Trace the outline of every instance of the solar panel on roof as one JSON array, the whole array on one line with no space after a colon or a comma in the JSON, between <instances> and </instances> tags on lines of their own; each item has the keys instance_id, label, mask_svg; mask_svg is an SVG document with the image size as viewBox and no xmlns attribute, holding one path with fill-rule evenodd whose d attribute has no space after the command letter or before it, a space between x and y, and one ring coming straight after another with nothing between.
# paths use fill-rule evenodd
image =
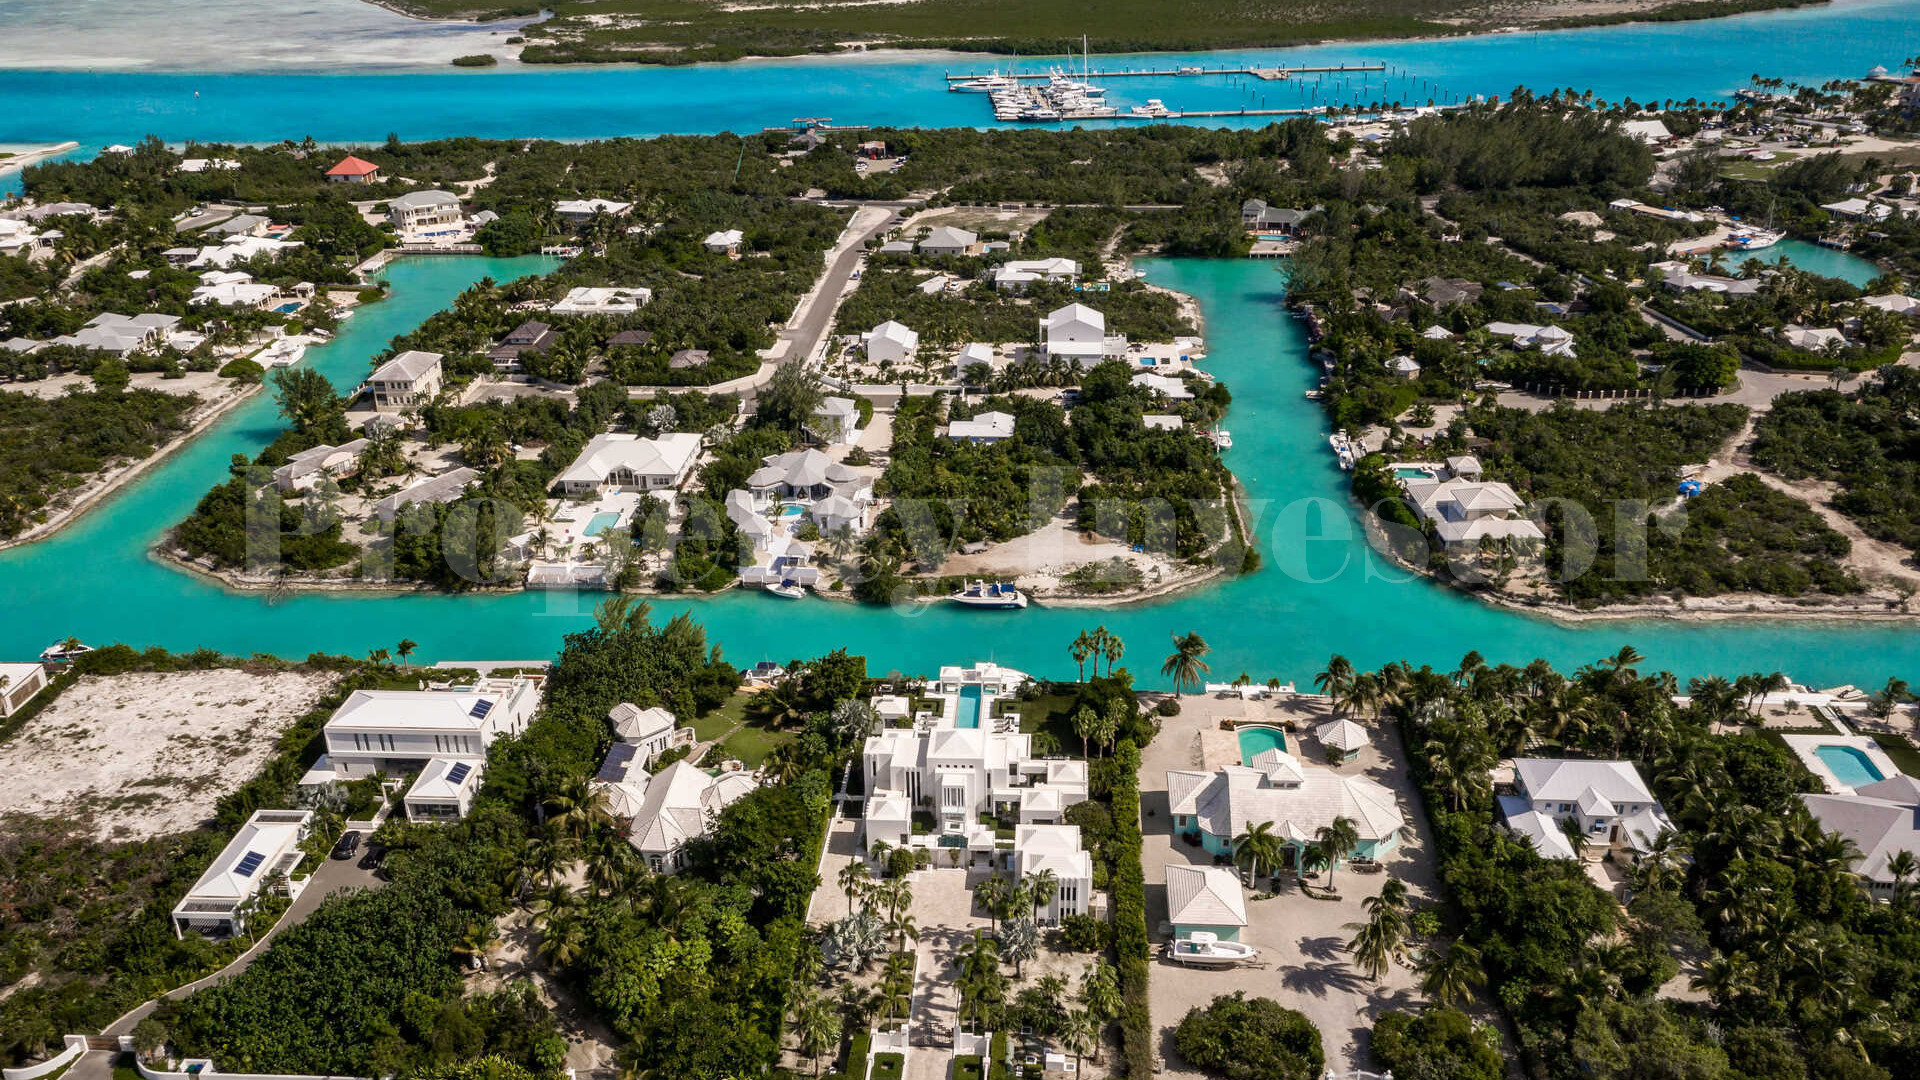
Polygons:
<instances>
[{"instance_id":1,"label":"solar panel on roof","mask_svg":"<svg viewBox=\"0 0 1920 1080\"><path fill-rule=\"evenodd\" d=\"M629 743L619 742L613 744L596 779L604 782L617 783L625 780L636 757L638 748Z\"/></svg>"},{"instance_id":2,"label":"solar panel on roof","mask_svg":"<svg viewBox=\"0 0 1920 1080\"><path fill-rule=\"evenodd\" d=\"M454 765L449 771L447 775L448 782L458 786L471 772L471 766L463 762Z\"/></svg>"},{"instance_id":3,"label":"solar panel on roof","mask_svg":"<svg viewBox=\"0 0 1920 1080\"><path fill-rule=\"evenodd\" d=\"M264 861L265 856L259 852L248 851L235 867L235 873L242 877L250 877L260 866Z\"/></svg>"},{"instance_id":4,"label":"solar panel on roof","mask_svg":"<svg viewBox=\"0 0 1920 1080\"><path fill-rule=\"evenodd\" d=\"M487 699L483 699L476 702L472 707L470 711L470 715L475 718L484 719L490 712L493 706L493 702Z\"/></svg>"}]
</instances>

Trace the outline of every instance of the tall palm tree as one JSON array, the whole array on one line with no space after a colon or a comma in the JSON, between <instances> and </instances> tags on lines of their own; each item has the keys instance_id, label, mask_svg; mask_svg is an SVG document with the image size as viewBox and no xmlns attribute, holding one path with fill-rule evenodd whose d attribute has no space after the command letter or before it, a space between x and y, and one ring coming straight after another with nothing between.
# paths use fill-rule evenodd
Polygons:
<instances>
[{"instance_id":1,"label":"tall palm tree","mask_svg":"<svg viewBox=\"0 0 1920 1080\"><path fill-rule=\"evenodd\" d=\"M1266 867L1270 873L1278 867L1284 856L1285 842L1272 831L1274 822L1249 823L1247 831L1235 838L1233 854L1236 865L1245 865L1249 867L1255 881L1259 880L1261 868Z\"/></svg>"},{"instance_id":2,"label":"tall palm tree","mask_svg":"<svg viewBox=\"0 0 1920 1080\"><path fill-rule=\"evenodd\" d=\"M1011 889L1011 882L996 875L983 880L974 890L975 900L987 910L990 916L991 929L997 932L1000 914L1009 900Z\"/></svg>"},{"instance_id":3,"label":"tall palm tree","mask_svg":"<svg viewBox=\"0 0 1920 1080\"><path fill-rule=\"evenodd\" d=\"M1083 757L1091 758L1090 747L1092 736L1098 730L1101 718L1090 706L1082 706L1072 717L1073 732L1083 738Z\"/></svg>"},{"instance_id":4,"label":"tall palm tree","mask_svg":"<svg viewBox=\"0 0 1920 1080\"><path fill-rule=\"evenodd\" d=\"M1065 1015L1063 1037L1066 1044L1075 1054L1075 1075L1079 1075L1082 1056L1098 1046L1103 1025L1085 1008L1069 1010Z\"/></svg>"},{"instance_id":5,"label":"tall palm tree","mask_svg":"<svg viewBox=\"0 0 1920 1080\"><path fill-rule=\"evenodd\" d=\"M1202 658L1210 652L1210 646L1195 632L1191 631L1184 635L1174 635L1173 640L1174 651L1163 663L1162 674L1172 677L1176 695L1182 692L1184 688L1190 686L1197 689L1204 684L1204 676L1211 670Z\"/></svg>"},{"instance_id":6,"label":"tall palm tree","mask_svg":"<svg viewBox=\"0 0 1920 1080\"><path fill-rule=\"evenodd\" d=\"M547 800L551 820L566 836L583 837L596 825L611 824L611 816L607 808L608 798L604 790L596 788L586 776L569 778L559 791Z\"/></svg>"},{"instance_id":7,"label":"tall palm tree","mask_svg":"<svg viewBox=\"0 0 1920 1080\"><path fill-rule=\"evenodd\" d=\"M849 907L849 917L853 915L855 900L861 897L871 882L871 871L863 860L855 858L839 871L837 878L837 883L847 895Z\"/></svg>"},{"instance_id":8,"label":"tall palm tree","mask_svg":"<svg viewBox=\"0 0 1920 1080\"><path fill-rule=\"evenodd\" d=\"M1044 869L1026 877L1025 886L1033 908L1036 912L1047 907L1059 894L1060 883L1054 871L1050 869Z\"/></svg>"},{"instance_id":9,"label":"tall palm tree","mask_svg":"<svg viewBox=\"0 0 1920 1080\"><path fill-rule=\"evenodd\" d=\"M404 637L395 647L394 652L403 665L407 664L411 656L418 648L417 643Z\"/></svg>"},{"instance_id":10,"label":"tall palm tree","mask_svg":"<svg viewBox=\"0 0 1920 1080\"><path fill-rule=\"evenodd\" d=\"M1358 846L1359 838L1355 822L1344 816L1338 816L1329 825L1321 827L1316 834L1316 841L1322 848L1327 859L1328 887L1332 891L1334 871L1338 864L1349 857Z\"/></svg>"},{"instance_id":11,"label":"tall palm tree","mask_svg":"<svg viewBox=\"0 0 1920 1080\"><path fill-rule=\"evenodd\" d=\"M1354 675L1354 670L1350 662L1338 653L1330 657L1327 668L1315 676L1314 683L1333 702L1336 710L1345 697Z\"/></svg>"},{"instance_id":12,"label":"tall palm tree","mask_svg":"<svg viewBox=\"0 0 1920 1080\"><path fill-rule=\"evenodd\" d=\"M1428 947L1423 953L1417 967L1421 974L1421 989L1436 1005L1447 1006L1470 999L1474 988L1485 984L1486 980L1479 951L1465 941L1455 940L1443 950Z\"/></svg>"},{"instance_id":13,"label":"tall palm tree","mask_svg":"<svg viewBox=\"0 0 1920 1080\"><path fill-rule=\"evenodd\" d=\"M831 1003L809 990L799 998L794 1007L794 1024L798 1035L801 1052L813 1059L816 1078L820 1075L820 1058L839 1045L842 1032L841 1014Z\"/></svg>"},{"instance_id":14,"label":"tall palm tree","mask_svg":"<svg viewBox=\"0 0 1920 1080\"><path fill-rule=\"evenodd\" d=\"M1886 870L1893 879L1893 891L1896 899L1903 899L1908 889L1909 880L1920 874L1920 861L1913 852L1906 850L1897 850L1889 856L1886 863Z\"/></svg>"},{"instance_id":15,"label":"tall palm tree","mask_svg":"<svg viewBox=\"0 0 1920 1080\"><path fill-rule=\"evenodd\" d=\"M1120 635L1109 633L1106 637L1101 650L1107 664L1107 675L1112 676L1114 665L1125 655L1125 644Z\"/></svg>"},{"instance_id":16,"label":"tall palm tree","mask_svg":"<svg viewBox=\"0 0 1920 1080\"><path fill-rule=\"evenodd\" d=\"M1077 682L1085 683L1085 674L1084 667L1087 660L1094 655L1095 650L1090 634L1083 629L1071 644L1069 652L1071 657L1075 660L1079 670Z\"/></svg>"},{"instance_id":17,"label":"tall palm tree","mask_svg":"<svg viewBox=\"0 0 1920 1080\"><path fill-rule=\"evenodd\" d=\"M471 924L453 948L454 953L467 958L473 968L483 968L487 956L499 947L500 935L496 923L490 919L480 919Z\"/></svg>"}]
</instances>

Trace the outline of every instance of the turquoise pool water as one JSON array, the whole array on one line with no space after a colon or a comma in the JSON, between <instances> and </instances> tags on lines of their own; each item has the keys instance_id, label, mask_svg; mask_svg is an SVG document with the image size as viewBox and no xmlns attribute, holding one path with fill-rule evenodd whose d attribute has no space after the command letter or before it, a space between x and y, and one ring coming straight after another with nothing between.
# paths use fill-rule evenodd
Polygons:
<instances>
[{"instance_id":1,"label":"turquoise pool water","mask_svg":"<svg viewBox=\"0 0 1920 1080\"><path fill-rule=\"evenodd\" d=\"M1252 765L1255 757L1266 750L1286 751L1286 740L1283 732L1277 729L1264 727L1243 727L1238 729L1237 736L1243 765Z\"/></svg>"},{"instance_id":2,"label":"turquoise pool water","mask_svg":"<svg viewBox=\"0 0 1920 1080\"><path fill-rule=\"evenodd\" d=\"M621 515L616 512L605 511L594 514L582 532L584 537L594 537L605 530L614 527L620 521Z\"/></svg>"},{"instance_id":3,"label":"turquoise pool water","mask_svg":"<svg viewBox=\"0 0 1920 1080\"><path fill-rule=\"evenodd\" d=\"M964 685L958 694L958 705L956 717L956 726L960 728L979 728L984 696L984 689L978 685Z\"/></svg>"},{"instance_id":4,"label":"turquoise pool water","mask_svg":"<svg viewBox=\"0 0 1920 1080\"><path fill-rule=\"evenodd\" d=\"M1403 467L1395 469L1395 477L1401 479L1429 479L1433 476L1428 469Z\"/></svg>"},{"instance_id":5,"label":"turquoise pool water","mask_svg":"<svg viewBox=\"0 0 1920 1080\"><path fill-rule=\"evenodd\" d=\"M1886 779L1884 775L1865 752L1857 747L1841 745L1823 745L1815 748L1814 754L1834 775L1839 782L1853 788L1858 788Z\"/></svg>"}]
</instances>

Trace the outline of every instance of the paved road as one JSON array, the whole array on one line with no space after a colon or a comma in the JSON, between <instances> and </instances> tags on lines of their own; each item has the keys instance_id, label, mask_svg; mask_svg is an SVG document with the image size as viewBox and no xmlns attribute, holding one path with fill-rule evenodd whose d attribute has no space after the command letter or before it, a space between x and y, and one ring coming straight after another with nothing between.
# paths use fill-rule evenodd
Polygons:
<instances>
[{"instance_id":1,"label":"paved road","mask_svg":"<svg viewBox=\"0 0 1920 1080\"><path fill-rule=\"evenodd\" d=\"M802 300L795 317L778 336L789 344L781 362L803 361L810 356L825 333L865 249L866 243L886 229L897 224L899 207L892 204L857 206L842 240L828 255L828 269L814 290Z\"/></svg>"}]
</instances>

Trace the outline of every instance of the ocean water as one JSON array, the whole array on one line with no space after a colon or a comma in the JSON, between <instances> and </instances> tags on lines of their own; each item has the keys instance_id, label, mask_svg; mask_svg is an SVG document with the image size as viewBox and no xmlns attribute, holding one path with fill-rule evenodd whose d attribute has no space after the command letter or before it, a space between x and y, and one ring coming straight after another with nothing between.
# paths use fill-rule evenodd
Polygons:
<instances>
[{"instance_id":1,"label":"ocean water","mask_svg":"<svg viewBox=\"0 0 1920 1080\"><path fill-rule=\"evenodd\" d=\"M1620 623L1567 627L1500 610L1407 576L1376 558L1361 539L1318 407L1302 395L1315 382L1302 331L1280 304L1284 282L1273 263L1260 260L1157 260L1142 263L1152 282L1194 294L1209 325L1209 368L1234 388L1228 463L1246 486L1265 563L1258 572L1162 601L1103 610L1032 607L1013 615L939 605L877 610L813 597L795 603L745 589L702 600L653 598L657 621L690 608L733 662L786 661L838 645L867 656L873 671L931 672L944 663L988 658L1027 671L1064 676L1074 671L1067 649L1077 632L1100 623L1126 641L1125 662L1145 685L1165 685L1157 671L1174 635L1196 630L1211 644L1212 677L1308 680L1336 650L1367 668L1400 658L1451 669L1470 648L1497 662L1523 663L1539 655L1569 669L1633 644L1649 657L1648 665L1688 675L1782 670L1813 684L1875 685L1920 663L1920 640L1909 627L1854 623ZM115 641L300 656L319 650L357 655L411 637L425 659L549 657L567 633L589 625L596 593L542 592L478 595L271 595L231 592L151 560L146 549L224 475L230 454L253 454L281 429L269 396L243 406L140 481L50 540L0 554L0 656L25 657L72 633L92 643ZM400 261L388 271L395 295L348 320L335 343L309 351L307 362L344 386L365 375L369 356L485 274L503 279L541 269L540 260L441 259Z\"/></svg>"},{"instance_id":2,"label":"ocean water","mask_svg":"<svg viewBox=\"0 0 1920 1080\"><path fill-rule=\"evenodd\" d=\"M985 96L946 92L943 74L988 69L1006 58L901 52L683 67L506 67L476 71L445 68L443 56L475 48L439 39L492 31L414 23L353 0L302 0L317 29L282 31L275 10L242 12L236 0L189 6L154 0L51 4L43 0L0 1L0 142L80 141L86 150L142 137L267 142L309 136L325 141L379 140L392 131L407 139L460 135L572 138L756 130L804 116L830 116L842 124L961 126L992 124ZM1096 67L1169 69L1187 61L1219 66L1383 63L1390 72L1264 82L1247 77L1131 78L1110 80L1110 97L1122 106L1158 96L1174 109L1294 108L1387 101L1442 102L1532 89L1575 88L1610 100L1725 99L1757 72L1810 83L1863 74L1920 52L1920 0L1849 0L1835 5L1709 21L1395 42L1365 42L1208 54L1093 57ZM186 34L218 43L210 49L175 40L174 23L195 28L203 18L213 25ZM425 59L425 69L399 75L386 66ZM1210 124L1266 124L1252 118L1204 120ZM1049 61L1024 58L1023 70L1042 70Z\"/></svg>"}]
</instances>

